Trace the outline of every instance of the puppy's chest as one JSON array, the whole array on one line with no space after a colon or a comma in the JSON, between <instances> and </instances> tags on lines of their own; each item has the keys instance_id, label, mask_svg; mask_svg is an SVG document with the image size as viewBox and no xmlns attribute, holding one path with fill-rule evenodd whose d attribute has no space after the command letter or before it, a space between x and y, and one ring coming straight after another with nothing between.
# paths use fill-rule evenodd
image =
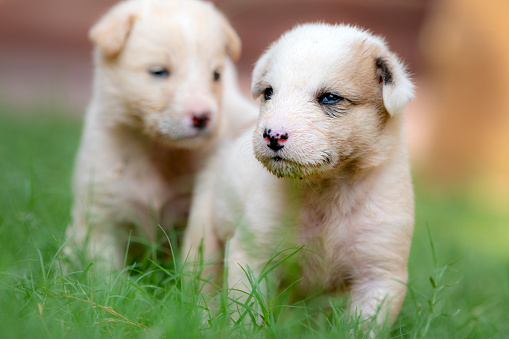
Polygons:
<instances>
[{"instance_id":1,"label":"puppy's chest","mask_svg":"<svg viewBox=\"0 0 509 339\"><path fill-rule=\"evenodd\" d=\"M130 159L128 158L123 160L116 173L117 177L115 187L120 196L123 196L128 203L136 206L138 210L146 211L146 213L151 213L156 216L162 221L165 219L175 220L185 218L188 213L192 188L192 180L194 176L194 171L191 167L186 171L179 169L171 168L176 166L171 160L163 163L155 163L150 158L140 159ZM178 164L178 159L173 160L180 168L183 164Z\"/></svg>"},{"instance_id":2,"label":"puppy's chest","mask_svg":"<svg viewBox=\"0 0 509 339\"><path fill-rule=\"evenodd\" d=\"M320 207L313 208L303 208L301 215L300 228L300 240L306 249L299 258L299 264L301 271L301 288L304 290L313 290L334 291L340 289L344 289L350 279L353 262L352 246L353 240L353 236L349 224L351 221L348 217L340 214L327 208Z\"/></svg>"}]
</instances>

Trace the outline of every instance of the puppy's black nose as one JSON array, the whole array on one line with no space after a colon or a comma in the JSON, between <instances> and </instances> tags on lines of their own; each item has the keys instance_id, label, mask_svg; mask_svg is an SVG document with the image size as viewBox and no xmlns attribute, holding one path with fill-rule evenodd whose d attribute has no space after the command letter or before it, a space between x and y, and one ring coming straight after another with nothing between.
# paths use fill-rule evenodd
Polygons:
<instances>
[{"instance_id":1,"label":"puppy's black nose","mask_svg":"<svg viewBox=\"0 0 509 339\"><path fill-rule=\"evenodd\" d=\"M208 113L200 113L202 114L197 114L193 115L192 120L192 124L194 128L201 130L207 127L208 124L210 120L210 117Z\"/></svg>"},{"instance_id":2,"label":"puppy's black nose","mask_svg":"<svg viewBox=\"0 0 509 339\"><path fill-rule=\"evenodd\" d=\"M267 146L275 152L279 151L280 149L284 148L284 144L288 139L289 135L283 130L279 130L265 129L263 135L263 137L267 143Z\"/></svg>"}]
</instances>

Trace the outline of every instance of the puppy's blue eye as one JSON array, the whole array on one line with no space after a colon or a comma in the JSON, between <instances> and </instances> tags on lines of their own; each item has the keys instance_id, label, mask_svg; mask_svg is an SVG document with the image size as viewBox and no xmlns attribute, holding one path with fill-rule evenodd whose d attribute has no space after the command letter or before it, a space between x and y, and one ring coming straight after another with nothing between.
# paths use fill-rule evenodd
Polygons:
<instances>
[{"instance_id":1,"label":"puppy's blue eye","mask_svg":"<svg viewBox=\"0 0 509 339\"><path fill-rule=\"evenodd\" d=\"M321 104L327 105L336 104L344 99L343 97L330 93L326 93L318 97L318 102Z\"/></svg>"},{"instance_id":2,"label":"puppy's blue eye","mask_svg":"<svg viewBox=\"0 0 509 339\"><path fill-rule=\"evenodd\" d=\"M264 99L266 100L270 100L273 94L273 90L271 86L267 87L264 91Z\"/></svg>"},{"instance_id":3,"label":"puppy's blue eye","mask_svg":"<svg viewBox=\"0 0 509 339\"><path fill-rule=\"evenodd\" d=\"M169 71L165 68L156 68L154 69L150 69L148 72L153 76L159 78L165 78L169 76Z\"/></svg>"}]
</instances>

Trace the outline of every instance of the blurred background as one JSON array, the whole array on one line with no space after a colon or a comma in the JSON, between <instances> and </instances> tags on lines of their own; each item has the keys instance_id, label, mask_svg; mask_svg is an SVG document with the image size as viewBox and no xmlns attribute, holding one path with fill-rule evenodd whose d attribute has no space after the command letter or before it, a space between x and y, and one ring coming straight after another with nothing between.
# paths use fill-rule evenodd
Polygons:
<instances>
[{"instance_id":1,"label":"blurred background","mask_svg":"<svg viewBox=\"0 0 509 339\"><path fill-rule=\"evenodd\" d=\"M254 63L267 46L284 32L299 23L314 21L356 24L385 37L390 46L407 64L417 86L417 95L406 110L408 137L413 168L416 197L416 221L409 266L409 290L399 322L409 331L418 327L415 320L433 320L428 337L497 338L509 331L509 109L509 0L214 0L217 7L225 13L243 41L243 54L237 65L242 89L249 96L250 74ZM55 260L63 243L71 203L70 178L81 131L83 116L91 94L92 78L92 46L87 37L88 30L117 0L0 0L0 278L8 277L6 269L20 271L19 276L33 276L32 263ZM0 289L12 285L13 289L0 294L0 328L26 328L25 316L18 317L18 305L38 319L42 316L42 308L36 297L29 308L21 284L0 282ZM32 337L43 332L41 327L32 334L12 337ZM50 316L47 324L59 324Z\"/></svg>"},{"instance_id":2,"label":"blurred background","mask_svg":"<svg viewBox=\"0 0 509 339\"><path fill-rule=\"evenodd\" d=\"M407 64L417 86L417 95L407 109L408 136L419 198L428 194L435 199L452 195L464 202L465 206L476 206L482 210L481 225L470 214L460 213L465 218L446 221L457 225L444 225L444 220L433 220L431 213L427 222L435 222L437 227L447 226L455 238L466 238L481 247L509 257L509 250L505 245L509 240L509 69L509 2L505 0L478 1L460 0L214 0L217 7L225 13L243 41L243 53L238 65L242 88L249 95L250 72L254 63L267 46L284 32L299 23L314 21L355 24L385 36L390 46ZM3 109L0 114L37 115L51 107L58 107L58 111L79 120L83 114L91 94L92 72L91 54L92 46L87 37L88 30L108 8L117 2L112 0L0 0L0 101L2 106L15 109ZM493 218L489 223L483 213Z\"/></svg>"}]
</instances>

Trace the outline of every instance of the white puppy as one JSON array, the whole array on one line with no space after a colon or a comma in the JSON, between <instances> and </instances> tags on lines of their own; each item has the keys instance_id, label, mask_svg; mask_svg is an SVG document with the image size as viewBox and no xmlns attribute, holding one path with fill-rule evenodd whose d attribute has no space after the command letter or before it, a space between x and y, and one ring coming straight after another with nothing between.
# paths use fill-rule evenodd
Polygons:
<instances>
[{"instance_id":1,"label":"white puppy","mask_svg":"<svg viewBox=\"0 0 509 339\"><path fill-rule=\"evenodd\" d=\"M133 0L121 2L111 9L90 31L90 37L95 45L95 78L92 99L87 112L83 134L75 166L73 186L74 192L73 220L67 231L76 246L86 243L89 256L103 259L108 266L111 262L118 269L123 261L130 228L140 230L148 239L153 240L159 224L165 226L185 224L189 208L193 177L213 148L218 135L237 132L250 116L256 118L256 109L240 93L237 87L235 70L229 58L236 59L240 53L240 40L225 18L211 4L192 0ZM233 112L241 112L236 118Z\"/></svg>"},{"instance_id":2,"label":"white puppy","mask_svg":"<svg viewBox=\"0 0 509 339\"><path fill-rule=\"evenodd\" d=\"M351 292L350 309L365 318L380 313L376 321L392 323L399 311L406 292L407 264L414 220L414 202L404 129L403 109L413 96L413 87L402 64L381 39L357 28L343 25L307 24L293 29L273 44L257 63L253 73L252 92L255 98L261 97L260 116L256 126L238 138L226 143L200 176L185 237L184 254L194 256L202 238L204 259L221 258L224 244L230 239L227 259L229 288L247 292L252 289L244 271L248 266L257 276L274 254L286 249L304 247L294 258L300 270L298 288L305 296L320 291L331 293ZM221 259L217 259L204 275L221 266ZM245 293L232 293L236 297L245 300ZM284 270L279 270L280 278L284 279Z\"/></svg>"}]
</instances>

